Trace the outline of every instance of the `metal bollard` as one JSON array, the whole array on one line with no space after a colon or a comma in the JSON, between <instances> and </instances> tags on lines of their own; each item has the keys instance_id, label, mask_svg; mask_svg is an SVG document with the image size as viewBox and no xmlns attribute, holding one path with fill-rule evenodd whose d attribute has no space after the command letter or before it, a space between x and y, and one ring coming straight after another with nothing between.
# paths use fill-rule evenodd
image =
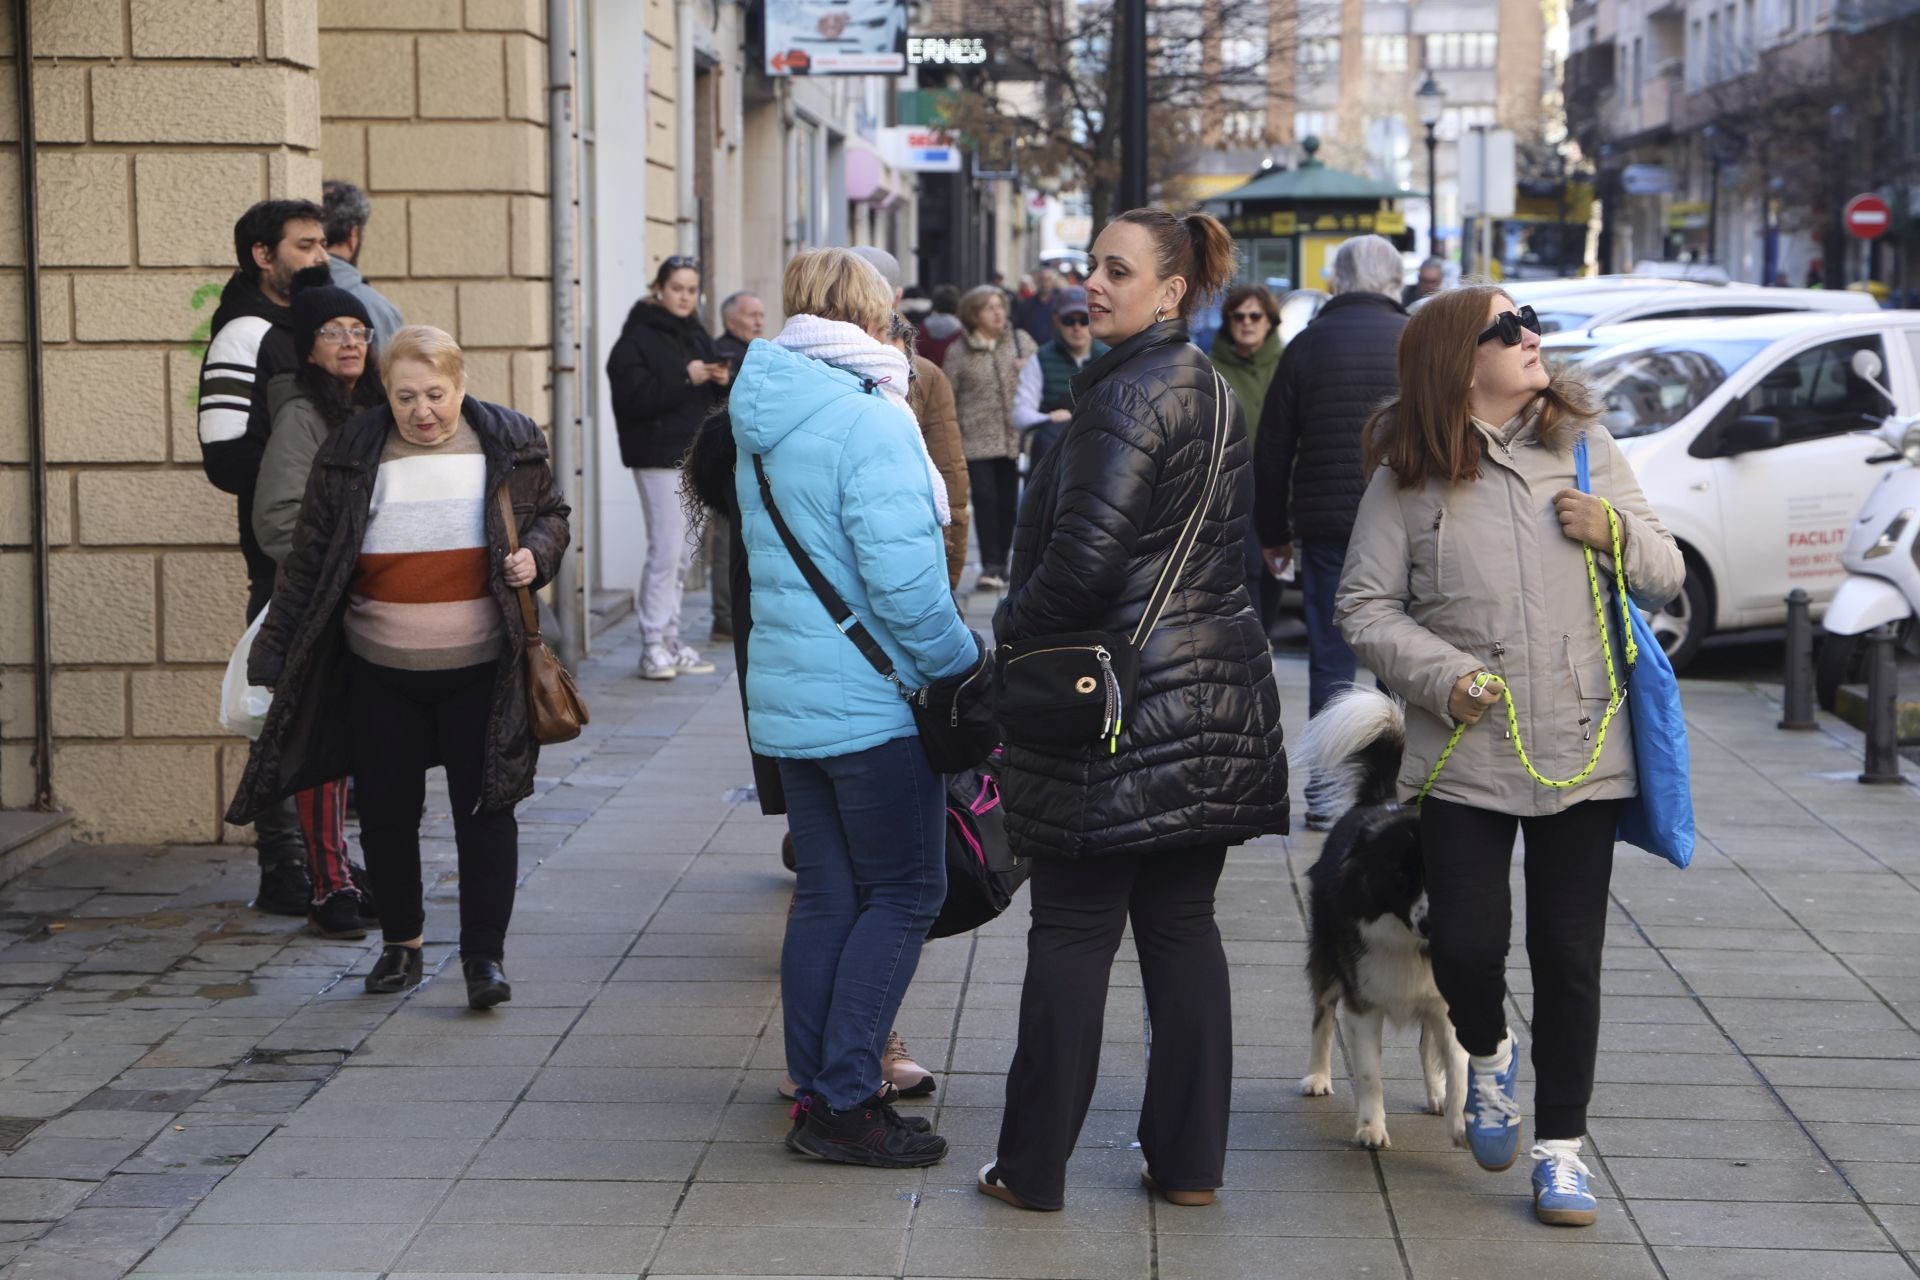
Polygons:
<instances>
[{"instance_id":1,"label":"metal bollard","mask_svg":"<svg viewBox=\"0 0 1920 1280\"><path fill-rule=\"evenodd\" d=\"M1896 629L1890 624L1875 628L1870 637L1867 724L1865 734L1865 768L1858 778L1861 784L1878 785L1900 784L1902 780L1897 743L1897 694Z\"/></svg>"},{"instance_id":2,"label":"metal bollard","mask_svg":"<svg viewBox=\"0 0 1920 1280\"><path fill-rule=\"evenodd\" d=\"M1808 594L1802 589L1796 588L1787 595L1785 679L1783 715L1778 724L1779 729L1800 731L1816 729L1812 647L1813 643Z\"/></svg>"}]
</instances>

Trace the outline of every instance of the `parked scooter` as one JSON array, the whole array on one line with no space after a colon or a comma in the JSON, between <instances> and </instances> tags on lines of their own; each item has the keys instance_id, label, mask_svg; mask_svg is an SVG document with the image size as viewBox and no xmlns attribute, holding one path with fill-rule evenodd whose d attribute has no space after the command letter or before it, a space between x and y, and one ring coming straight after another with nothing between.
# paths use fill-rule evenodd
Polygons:
<instances>
[{"instance_id":1,"label":"parked scooter","mask_svg":"<svg viewBox=\"0 0 1920 1280\"><path fill-rule=\"evenodd\" d=\"M1842 560L1847 574L1823 616L1824 637L1818 651L1814 676L1819 705L1831 711L1840 685L1864 678L1869 632L1888 623L1900 624L1899 644L1911 647L1920 635L1915 619L1920 617L1920 416L1887 416L1873 433L1886 441L1893 451L1867 459L1870 464L1894 463L1869 494L1848 537ZM1887 394L1878 381L1884 365L1876 352L1862 350L1853 354L1853 374Z\"/></svg>"}]
</instances>

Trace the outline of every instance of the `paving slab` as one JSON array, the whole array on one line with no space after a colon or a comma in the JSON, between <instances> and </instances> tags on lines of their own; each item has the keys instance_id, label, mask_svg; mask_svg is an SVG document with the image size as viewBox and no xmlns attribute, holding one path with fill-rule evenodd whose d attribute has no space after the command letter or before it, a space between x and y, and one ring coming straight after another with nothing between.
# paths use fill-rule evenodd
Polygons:
<instances>
[{"instance_id":1,"label":"paving slab","mask_svg":"<svg viewBox=\"0 0 1920 1280\"><path fill-rule=\"evenodd\" d=\"M728 671L654 687L634 680L635 641L609 635L581 672L596 721L579 741L546 753L535 798L522 808L523 879L508 947L517 1000L484 1018L467 1013L453 958L458 886L445 788L433 783L424 831L430 981L404 997L365 997L358 984L378 945L324 942L246 908L252 859L246 850L76 849L0 890L0 920L59 911L69 928L27 939L0 927L0 1115L43 1122L0 1164L0 1275L15 1276L633 1277L816 1276L968 1279L1517 1276L1913 1280L1920 1234L1920 912L1920 793L1852 786L1860 737L1835 721L1813 734L1776 734L1777 687L1688 686L1703 846L1687 874L1623 849L1610 903L1604 1015L1590 1150L1602 1220L1589 1231L1551 1230L1531 1219L1525 1168L1481 1174L1421 1106L1412 1036L1393 1032L1386 1055L1391 1150L1353 1149L1351 1085L1340 1058L1332 1099L1300 1098L1309 1023L1299 889L1320 837L1267 838L1232 853L1219 916L1234 974L1236 1075L1226 1186L1213 1209L1175 1209L1142 1193L1134 1137L1146 1043L1138 967L1124 947L1107 1006L1102 1072L1059 1215L1020 1215L974 1192L974 1169L992 1158L1021 994L1026 900L973 936L929 946L898 1024L941 1088L917 1106L954 1144L946 1164L917 1172L824 1165L786 1152L777 961L791 881L776 860L782 826L737 793L751 778ZM1521 1045L1532 993L1518 910L1508 973ZM1277 665L1290 736L1298 737L1305 667L1284 654Z\"/></svg>"}]
</instances>

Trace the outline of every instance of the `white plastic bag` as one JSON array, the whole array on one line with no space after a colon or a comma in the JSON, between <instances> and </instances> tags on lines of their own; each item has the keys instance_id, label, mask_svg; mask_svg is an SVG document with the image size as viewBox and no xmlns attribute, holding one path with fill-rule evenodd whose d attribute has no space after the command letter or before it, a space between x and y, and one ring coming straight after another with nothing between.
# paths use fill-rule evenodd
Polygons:
<instances>
[{"instance_id":1,"label":"white plastic bag","mask_svg":"<svg viewBox=\"0 0 1920 1280\"><path fill-rule=\"evenodd\" d=\"M264 607L243 634L233 651L222 683L222 698L219 719L225 729L252 739L259 738L273 695L267 688L248 684L247 667L252 647L267 615Z\"/></svg>"}]
</instances>

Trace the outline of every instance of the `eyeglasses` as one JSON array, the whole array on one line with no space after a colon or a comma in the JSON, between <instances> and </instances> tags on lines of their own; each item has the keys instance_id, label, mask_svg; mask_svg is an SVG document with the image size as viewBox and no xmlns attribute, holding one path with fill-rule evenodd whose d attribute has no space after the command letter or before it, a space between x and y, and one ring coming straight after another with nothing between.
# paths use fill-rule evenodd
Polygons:
<instances>
[{"instance_id":1,"label":"eyeglasses","mask_svg":"<svg viewBox=\"0 0 1920 1280\"><path fill-rule=\"evenodd\" d=\"M357 326L347 327L328 326L316 330L316 337L331 344L369 346L374 335L371 330Z\"/></svg>"},{"instance_id":2,"label":"eyeglasses","mask_svg":"<svg viewBox=\"0 0 1920 1280\"><path fill-rule=\"evenodd\" d=\"M1256 310L1236 313L1230 317L1234 322L1239 323L1251 324L1270 319L1263 310Z\"/></svg>"},{"instance_id":3,"label":"eyeglasses","mask_svg":"<svg viewBox=\"0 0 1920 1280\"><path fill-rule=\"evenodd\" d=\"M1495 322L1479 335L1476 345L1483 344L1497 337L1507 346L1518 345L1522 340L1521 329L1529 330L1537 335L1541 333L1541 325L1533 307L1524 305L1516 311L1503 313L1496 317Z\"/></svg>"},{"instance_id":4,"label":"eyeglasses","mask_svg":"<svg viewBox=\"0 0 1920 1280\"><path fill-rule=\"evenodd\" d=\"M1057 317L1056 322L1063 327L1084 327L1090 325L1090 316L1085 313L1076 313Z\"/></svg>"}]
</instances>

